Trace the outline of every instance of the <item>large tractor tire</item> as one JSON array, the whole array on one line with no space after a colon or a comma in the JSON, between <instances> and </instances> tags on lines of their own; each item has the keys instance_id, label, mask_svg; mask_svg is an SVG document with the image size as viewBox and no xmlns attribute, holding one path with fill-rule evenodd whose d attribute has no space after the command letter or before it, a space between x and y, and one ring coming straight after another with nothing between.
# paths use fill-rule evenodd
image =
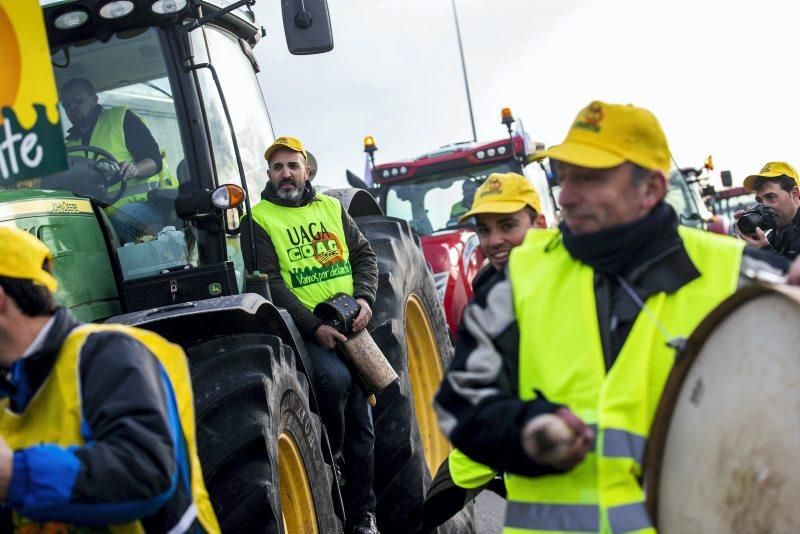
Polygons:
<instances>
[{"instance_id":1,"label":"large tractor tire","mask_svg":"<svg viewBox=\"0 0 800 534\"><path fill-rule=\"evenodd\" d=\"M305 376L296 369L294 352L277 337L263 334L245 334L214 339L187 350L195 396L198 450L206 485L223 532L252 532L276 534L313 533L327 534L341 532L341 524L334 512L332 496L332 471L322 457L320 419L309 409L309 387Z\"/></svg>"},{"instance_id":2,"label":"large tractor tire","mask_svg":"<svg viewBox=\"0 0 800 534\"><path fill-rule=\"evenodd\" d=\"M397 395L380 398L373 412L376 439L375 450L375 489L377 500L377 515L380 531L384 534L420 532L422 527L422 510L426 491L432 476L450 451L449 443L439 429L431 402L453 353L444 315L436 294L434 282L416 236L405 220L375 215L356 218L357 226L369 241L378 259L379 279L377 296L369 330L399 376ZM468 507L439 529L440 533L467 533L472 531L472 508Z\"/></svg>"}]
</instances>

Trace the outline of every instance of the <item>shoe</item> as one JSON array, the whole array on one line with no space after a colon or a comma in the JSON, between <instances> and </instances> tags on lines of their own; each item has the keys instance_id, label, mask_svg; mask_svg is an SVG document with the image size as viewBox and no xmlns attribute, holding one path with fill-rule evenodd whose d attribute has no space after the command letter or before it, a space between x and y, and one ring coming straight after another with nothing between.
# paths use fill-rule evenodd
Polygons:
<instances>
[{"instance_id":1,"label":"shoe","mask_svg":"<svg viewBox=\"0 0 800 534\"><path fill-rule=\"evenodd\" d=\"M353 522L348 521L349 526L346 530L346 534L380 534L377 527L375 514L370 512L360 512Z\"/></svg>"}]
</instances>

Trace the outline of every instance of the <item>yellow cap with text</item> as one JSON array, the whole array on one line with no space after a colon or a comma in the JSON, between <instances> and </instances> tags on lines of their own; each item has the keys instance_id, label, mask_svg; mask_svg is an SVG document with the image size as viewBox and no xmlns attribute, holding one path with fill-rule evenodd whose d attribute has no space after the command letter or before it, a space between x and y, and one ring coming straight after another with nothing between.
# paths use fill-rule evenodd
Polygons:
<instances>
[{"instance_id":1,"label":"yellow cap with text","mask_svg":"<svg viewBox=\"0 0 800 534\"><path fill-rule=\"evenodd\" d=\"M670 152L666 137L656 117L648 110L630 105L612 104L594 101L580 111L562 144L553 146L532 156L533 160L548 158L587 168L611 168L626 162L630 162L650 170L658 169L667 172L670 167Z\"/></svg>"},{"instance_id":2,"label":"yellow cap with text","mask_svg":"<svg viewBox=\"0 0 800 534\"><path fill-rule=\"evenodd\" d=\"M263 157L268 161L273 153L278 149L285 148L302 154L307 160L308 158L307 153L301 141L297 138L286 136L281 136L274 140L274 141L266 150Z\"/></svg>"},{"instance_id":3,"label":"yellow cap with text","mask_svg":"<svg viewBox=\"0 0 800 534\"><path fill-rule=\"evenodd\" d=\"M764 165L759 173L748 176L744 179L743 184L744 188L751 191L755 191L755 184L760 178L771 179L785 176L791 179L799 186L798 175L795 169L789 164L785 162L769 162Z\"/></svg>"},{"instance_id":4,"label":"yellow cap with text","mask_svg":"<svg viewBox=\"0 0 800 534\"><path fill-rule=\"evenodd\" d=\"M479 214L494 213L513 213L522 209L527 205L534 209L537 213L541 213L541 202L539 194L527 178L517 173L492 173L476 191L471 209L460 218L458 222L463 222L467 219Z\"/></svg>"},{"instance_id":5,"label":"yellow cap with text","mask_svg":"<svg viewBox=\"0 0 800 534\"><path fill-rule=\"evenodd\" d=\"M53 254L42 242L28 232L16 228L0 227L0 276L31 281L36 284L47 288L51 293L55 293L58 287L58 282L45 268L52 268Z\"/></svg>"}]
</instances>

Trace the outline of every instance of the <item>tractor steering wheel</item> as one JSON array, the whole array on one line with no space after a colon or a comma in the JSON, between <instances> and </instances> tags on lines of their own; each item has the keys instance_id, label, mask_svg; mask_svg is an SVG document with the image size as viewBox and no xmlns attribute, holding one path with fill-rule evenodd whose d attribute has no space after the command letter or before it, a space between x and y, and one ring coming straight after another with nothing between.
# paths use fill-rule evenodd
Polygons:
<instances>
[{"instance_id":1,"label":"tractor steering wheel","mask_svg":"<svg viewBox=\"0 0 800 534\"><path fill-rule=\"evenodd\" d=\"M78 152L85 154L83 157L91 162L90 167L94 176L100 181L80 182L72 190L78 194L86 194L94 199L104 207L114 204L123 196L127 187L127 178L121 176L119 171L120 163L111 153L101 148L90 145L68 146L65 153L70 154ZM113 176L107 171L98 166L105 160L109 161L117 171ZM118 191L111 196L108 191L110 187L116 183L117 179L121 180Z\"/></svg>"}]
</instances>

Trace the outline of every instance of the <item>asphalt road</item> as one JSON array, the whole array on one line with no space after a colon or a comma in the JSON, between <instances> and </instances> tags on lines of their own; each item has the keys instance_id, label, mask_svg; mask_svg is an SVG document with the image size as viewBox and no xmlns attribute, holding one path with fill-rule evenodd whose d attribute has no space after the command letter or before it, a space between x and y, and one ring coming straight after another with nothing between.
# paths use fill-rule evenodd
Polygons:
<instances>
[{"instance_id":1,"label":"asphalt road","mask_svg":"<svg viewBox=\"0 0 800 534\"><path fill-rule=\"evenodd\" d=\"M490 491L482 491L475 500L474 512L475 522L475 532L478 534L495 534L501 532L505 508L505 500L501 498L496 494Z\"/></svg>"}]
</instances>

